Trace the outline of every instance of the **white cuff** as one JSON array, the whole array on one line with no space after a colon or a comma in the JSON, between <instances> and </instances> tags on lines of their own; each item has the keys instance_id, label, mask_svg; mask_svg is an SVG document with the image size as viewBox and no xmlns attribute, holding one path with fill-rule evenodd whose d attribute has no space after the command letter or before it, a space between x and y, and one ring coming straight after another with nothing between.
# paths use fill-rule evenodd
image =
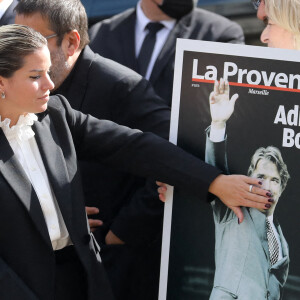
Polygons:
<instances>
[{"instance_id":1,"label":"white cuff","mask_svg":"<svg viewBox=\"0 0 300 300\"><path fill-rule=\"evenodd\" d=\"M211 126L209 138L212 142L221 142L225 140L226 124L225 127L221 129L215 128L212 126Z\"/></svg>"}]
</instances>

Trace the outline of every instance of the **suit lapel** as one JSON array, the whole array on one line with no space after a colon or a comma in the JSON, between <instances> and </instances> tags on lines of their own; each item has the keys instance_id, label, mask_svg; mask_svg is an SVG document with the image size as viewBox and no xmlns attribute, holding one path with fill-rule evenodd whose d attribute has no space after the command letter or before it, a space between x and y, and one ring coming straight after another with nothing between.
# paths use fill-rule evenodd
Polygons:
<instances>
[{"instance_id":1,"label":"suit lapel","mask_svg":"<svg viewBox=\"0 0 300 300\"><path fill-rule=\"evenodd\" d=\"M23 204L27 210L35 226L42 236L47 244L52 247L48 231L38 198L26 174L15 155L8 142L2 130L0 130L0 143L1 147L0 156L0 171L8 183L14 191L19 199Z\"/></svg>"},{"instance_id":2,"label":"suit lapel","mask_svg":"<svg viewBox=\"0 0 300 300\"><path fill-rule=\"evenodd\" d=\"M251 217L258 236L260 240L267 259L269 262L269 253L267 237L266 230L266 216L258 210L253 208L250 208L249 211Z\"/></svg>"},{"instance_id":3,"label":"suit lapel","mask_svg":"<svg viewBox=\"0 0 300 300\"><path fill-rule=\"evenodd\" d=\"M0 26L2 25L6 25L10 23L11 19L11 16L10 16L8 11L7 10L0 20Z\"/></svg>"},{"instance_id":4,"label":"suit lapel","mask_svg":"<svg viewBox=\"0 0 300 300\"><path fill-rule=\"evenodd\" d=\"M50 183L56 198L59 206L66 225L69 233L72 227L72 209L70 181L65 160L63 154L57 134L52 121L51 123L49 115L46 115L41 122L37 122L33 125L33 129L36 133L35 137L45 166Z\"/></svg>"},{"instance_id":5,"label":"suit lapel","mask_svg":"<svg viewBox=\"0 0 300 300\"><path fill-rule=\"evenodd\" d=\"M288 276L289 261L290 262L289 258L289 254L288 245L284 237L280 226L276 218L274 216L274 224L278 233L280 240L280 241L282 248L282 259L278 260L272 267L272 273L273 271L276 275L277 280L278 280L283 286L286 281Z\"/></svg>"},{"instance_id":6,"label":"suit lapel","mask_svg":"<svg viewBox=\"0 0 300 300\"><path fill-rule=\"evenodd\" d=\"M120 37L121 41L121 52L123 57L124 65L136 71L138 70L136 57L135 52L135 38L136 10L134 10L130 16L127 19L122 29Z\"/></svg>"},{"instance_id":7,"label":"suit lapel","mask_svg":"<svg viewBox=\"0 0 300 300\"><path fill-rule=\"evenodd\" d=\"M163 48L158 56L153 68L150 79L150 81L153 85L157 79L158 79L160 74L165 67L168 63L170 59L174 60L174 58L176 47L176 39L179 38L184 38L189 36L190 28L191 14L190 14L178 21L172 31L170 33Z\"/></svg>"},{"instance_id":8,"label":"suit lapel","mask_svg":"<svg viewBox=\"0 0 300 300\"><path fill-rule=\"evenodd\" d=\"M283 258L288 257L289 255L288 245L282 231L280 226L279 223L275 217L274 218L274 224L278 233L280 240L280 241L282 248L282 252Z\"/></svg>"}]
</instances>

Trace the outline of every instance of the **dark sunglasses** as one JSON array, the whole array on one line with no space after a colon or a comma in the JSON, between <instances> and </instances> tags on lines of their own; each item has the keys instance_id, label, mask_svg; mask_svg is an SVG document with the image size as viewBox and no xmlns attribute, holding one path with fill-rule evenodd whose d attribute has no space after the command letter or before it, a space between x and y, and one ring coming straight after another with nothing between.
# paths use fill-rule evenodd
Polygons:
<instances>
[{"instance_id":1,"label":"dark sunglasses","mask_svg":"<svg viewBox=\"0 0 300 300\"><path fill-rule=\"evenodd\" d=\"M256 10L259 8L261 1L262 0L251 0L253 5Z\"/></svg>"}]
</instances>

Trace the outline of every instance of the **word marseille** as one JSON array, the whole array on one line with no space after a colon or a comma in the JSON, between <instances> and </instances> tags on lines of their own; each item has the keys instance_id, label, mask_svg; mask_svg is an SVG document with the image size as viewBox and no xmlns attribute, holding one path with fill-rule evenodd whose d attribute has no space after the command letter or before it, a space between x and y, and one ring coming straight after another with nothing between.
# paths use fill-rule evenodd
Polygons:
<instances>
[{"instance_id":1,"label":"word marseille","mask_svg":"<svg viewBox=\"0 0 300 300\"><path fill-rule=\"evenodd\" d=\"M229 77L237 76L237 83L244 83L254 85L270 86L272 85L281 88L300 89L300 74L292 74L278 73L272 72L269 74L265 71L251 70L243 69L239 69L235 63L231 62L225 62L223 72L223 79L230 81ZM204 75L198 75L198 59L193 59L193 72L192 76L193 80L217 80L218 76L218 71L216 67L212 65L206 66L206 71ZM297 87L294 87L295 83Z\"/></svg>"},{"instance_id":2,"label":"word marseille","mask_svg":"<svg viewBox=\"0 0 300 300\"><path fill-rule=\"evenodd\" d=\"M248 94L252 94L263 95L269 95L269 91L265 90L257 90L250 88L249 89Z\"/></svg>"},{"instance_id":3,"label":"word marseille","mask_svg":"<svg viewBox=\"0 0 300 300\"><path fill-rule=\"evenodd\" d=\"M280 105L277 112L274 122L274 124L279 124L291 126L300 126L300 124L299 105L294 105L294 108L286 112L284 105ZM291 147L295 146L296 148L300 149L300 133L295 134L295 130L290 128L283 128L283 135L282 146L285 147Z\"/></svg>"}]
</instances>

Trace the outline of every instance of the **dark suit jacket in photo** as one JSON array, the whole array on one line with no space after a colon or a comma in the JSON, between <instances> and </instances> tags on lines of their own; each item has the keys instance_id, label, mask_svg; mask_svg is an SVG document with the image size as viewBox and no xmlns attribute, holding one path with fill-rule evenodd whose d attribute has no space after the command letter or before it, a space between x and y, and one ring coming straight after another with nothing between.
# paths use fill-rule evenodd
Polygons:
<instances>
[{"instance_id":1,"label":"dark suit jacket in photo","mask_svg":"<svg viewBox=\"0 0 300 300\"><path fill-rule=\"evenodd\" d=\"M13 0L12 4L11 4L5 12L1 19L0 20L0 26L4 25L13 24L15 23L15 15L16 15L14 11L13 11L17 4L18 4L18 0Z\"/></svg>"},{"instance_id":2,"label":"dark suit jacket in photo","mask_svg":"<svg viewBox=\"0 0 300 300\"><path fill-rule=\"evenodd\" d=\"M150 80L157 94L163 98L171 106L175 53L176 39L180 38L231 43L243 43L244 39L243 32L240 26L219 15L207 11L196 7L192 12L188 14L179 20L171 32L154 65ZM118 62L134 70L137 70L137 64L135 56L135 33L136 13L136 9L130 9L113 17L95 24L90 28L89 32L91 41L90 46L93 51L103 56Z\"/></svg>"},{"instance_id":3,"label":"dark suit jacket in photo","mask_svg":"<svg viewBox=\"0 0 300 300\"><path fill-rule=\"evenodd\" d=\"M219 170L195 158L168 142L150 133L143 133L138 130L133 130L108 121L101 121L72 109L67 101L61 96L51 96L47 111L38 115L39 119L33 126L35 136L48 177L73 244L86 273L89 300L104 299L113 300L96 245L90 233L84 208L84 199L81 182L81 177L77 165L77 158L97 161L117 168L123 171L132 172L139 176L146 176L186 188L193 191L201 197L205 197L211 181L220 174ZM0 240L0 299L37 300L54 300L55 264L55 259L45 220L36 194L33 188L2 130L0 130L0 189L1 199L0 222L1 229Z\"/></svg>"}]
</instances>

